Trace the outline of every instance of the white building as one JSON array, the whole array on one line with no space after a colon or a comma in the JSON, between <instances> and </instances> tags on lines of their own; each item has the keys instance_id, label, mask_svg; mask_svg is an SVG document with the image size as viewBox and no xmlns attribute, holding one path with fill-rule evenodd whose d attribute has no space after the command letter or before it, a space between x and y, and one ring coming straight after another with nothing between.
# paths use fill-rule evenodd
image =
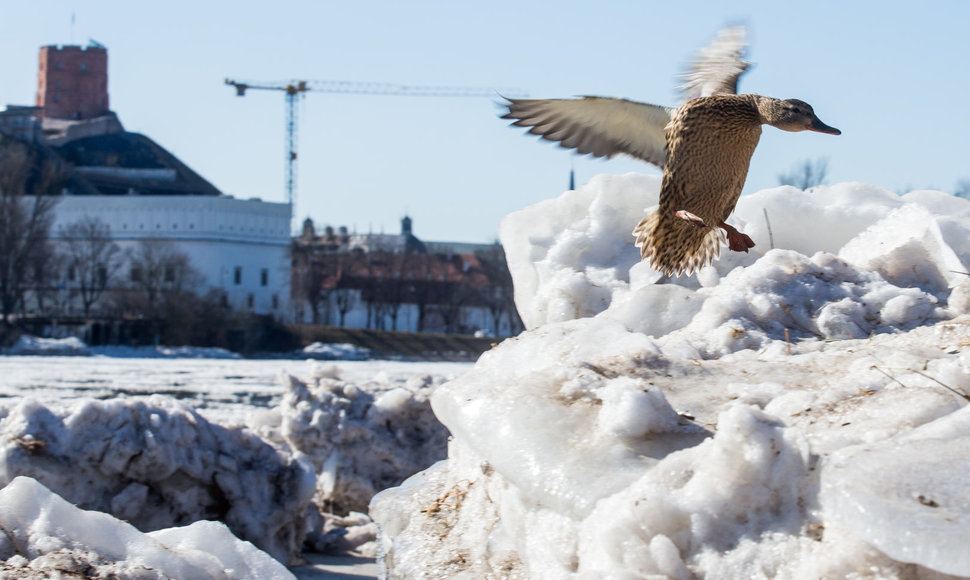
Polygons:
<instances>
[{"instance_id":1,"label":"white building","mask_svg":"<svg viewBox=\"0 0 970 580\"><path fill-rule=\"evenodd\" d=\"M143 241L166 241L190 257L192 266L203 275L208 286L222 289L227 293L231 306L238 310L286 318L289 311L290 277L290 208L289 204L237 199L229 197L127 195L68 195L60 197L55 212L56 216L51 235L53 241L63 240L66 226L87 216L96 217L110 225L113 239L123 251ZM121 268L120 276L124 279L130 266Z\"/></svg>"},{"instance_id":2,"label":"white building","mask_svg":"<svg viewBox=\"0 0 970 580\"><path fill-rule=\"evenodd\" d=\"M201 294L210 288L224 289L231 307L240 311L274 315L281 320L290 318L290 236L291 208L290 204L236 199L225 195L187 165L146 136L125 131L116 114L109 110L107 49L93 42L90 46L43 46L39 51L36 101L34 106L10 106L0 113L0 132L29 146L37 162L50 163L66 173L63 195L58 197L51 239L67 245L66 226L89 216L106 222L124 257L144 242L163 242L189 257L191 266L204 278L203 288L192 288ZM61 287L66 310L76 314L77 306L71 296L70 274ZM123 287L133 280L131 263L124 264L112 286Z\"/></svg>"}]
</instances>

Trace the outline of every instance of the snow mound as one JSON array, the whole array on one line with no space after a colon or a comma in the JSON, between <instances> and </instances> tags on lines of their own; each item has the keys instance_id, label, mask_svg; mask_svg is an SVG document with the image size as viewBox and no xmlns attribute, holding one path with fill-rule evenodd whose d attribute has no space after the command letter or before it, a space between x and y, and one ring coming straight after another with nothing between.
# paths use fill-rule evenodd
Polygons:
<instances>
[{"instance_id":1,"label":"snow mound","mask_svg":"<svg viewBox=\"0 0 970 580\"><path fill-rule=\"evenodd\" d=\"M741 198L734 221L759 244L748 254L724 251L720 260L692 276L667 279L640 261L629 232L647 209L656 204L659 177L599 176L584 187L506 217L501 230L516 288L516 302L528 330L481 356L472 371L438 388L431 396L433 411L452 434L446 459L373 498L370 513L380 528L380 552L387 577L670 578L837 578L858 576L891 579L970 576L966 559L955 555L964 543L970 494L958 483L970 479L970 431L963 408L970 392L970 290L970 202L927 191L900 196L871 185L851 183L802 191L785 186Z\"/></svg>"},{"instance_id":2,"label":"snow mound","mask_svg":"<svg viewBox=\"0 0 970 580\"><path fill-rule=\"evenodd\" d=\"M315 342L299 350L299 356L312 359L325 360L367 360L372 357L372 350L349 343L327 343Z\"/></svg>"},{"instance_id":3,"label":"snow mound","mask_svg":"<svg viewBox=\"0 0 970 580\"><path fill-rule=\"evenodd\" d=\"M3 350L3 354L16 355L69 356L83 356L96 355L117 358L191 358L236 359L241 358L239 354L221 348L185 346L176 347L160 346L148 346L136 347L113 345L90 347L77 337L58 338L42 338L23 335L13 345Z\"/></svg>"},{"instance_id":4,"label":"snow mound","mask_svg":"<svg viewBox=\"0 0 970 580\"><path fill-rule=\"evenodd\" d=\"M171 578L223 579L264 578L294 578L286 568L250 543L236 539L225 525L217 522L199 521L184 527L166 529L144 534L133 526L100 512L82 510L53 493L35 480L27 477L17 477L0 491L0 525L6 533L0 539L0 571L5 578L65 577L162 579Z\"/></svg>"},{"instance_id":5,"label":"snow mound","mask_svg":"<svg viewBox=\"0 0 970 580\"><path fill-rule=\"evenodd\" d=\"M415 375L408 379L393 380L382 374L362 383L352 383L341 379L335 368L321 368L317 374L306 381L290 376L286 391L277 410L264 414L258 423L257 430L264 437L309 458L317 475L313 503L317 509L309 525L312 531L307 539L308 545L319 551L355 552L361 555L375 556L376 527L364 516L373 494L399 484L408 477L445 457L448 433L434 415L429 402L430 393L444 380L441 376Z\"/></svg>"},{"instance_id":6,"label":"snow mound","mask_svg":"<svg viewBox=\"0 0 970 580\"><path fill-rule=\"evenodd\" d=\"M40 338L22 334L14 344L4 350L4 354L17 355L50 356L87 356L92 354L85 343L76 337L58 338Z\"/></svg>"},{"instance_id":7,"label":"snow mound","mask_svg":"<svg viewBox=\"0 0 970 580\"><path fill-rule=\"evenodd\" d=\"M242 357L238 354L222 348L214 347L205 347L183 346L178 347L158 346L148 346L134 347L115 345L90 347L92 353L103 356L115 358L194 358L217 359L238 359Z\"/></svg>"},{"instance_id":8,"label":"snow mound","mask_svg":"<svg viewBox=\"0 0 970 580\"><path fill-rule=\"evenodd\" d=\"M904 544L911 519L884 506L878 520L843 504L862 501L875 467L859 467L844 503L833 507L819 493L819 469L824 483L840 450L887 441L921 425L946 420L966 402L935 381L970 392L970 317L868 339L831 342L775 343L760 353L746 350L708 361L664 357L652 339L603 317L545 325L487 352L469 373L440 387L432 396L434 410L452 433L448 459L373 498L370 513L380 526L385 565L391 577L499 577L564 578L622 577L797 578L843 577L860 568L882 569L881 578L908 578L903 561L944 572L932 557L903 558L878 543L870 530ZM954 485L921 487L923 495L941 502L951 491L965 503L970 497ZM955 483L970 477L970 465L954 461L944 476ZM970 434L951 429L955 446L970 446ZM929 550L934 538L914 531L923 550ZM936 459L958 458L942 447ZM829 487L835 489L850 476L838 476Z\"/></svg>"},{"instance_id":9,"label":"snow mound","mask_svg":"<svg viewBox=\"0 0 970 580\"><path fill-rule=\"evenodd\" d=\"M56 411L28 398L0 412L0 483L6 484L19 475L32 477L72 503L84 508L109 513L147 532L209 519L225 522L236 535L250 541L285 564L294 560L302 547L307 509L313 492L313 471L306 458L281 452L243 428L229 429L210 423L193 410L169 398L155 395L145 401L112 400L83 402L68 410Z\"/></svg>"},{"instance_id":10,"label":"snow mound","mask_svg":"<svg viewBox=\"0 0 970 580\"><path fill-rule=\"evenodd\" d=\"M849 329L850 335L864 335L896 323L897 315L915 301L914 325L939 319L942 315L925 305L930 298L944 304L954 287L966 282L970 266L970 202L939 192L922 191L900 196L879 187L858 183L846 183L803 191L785 186L742 197L732 220L759 244L747 254L723 250L720 260L692 276L667 279L642 262L632 243L631 228L658 203L660 177L631 174L620 176L596 176L586 186L505 216L500 229L515 287L516 305L528 329L542 324L592 316L611 308L627 310L619 313L635 330L659 337L690 324L710 294L744 293L733 302L756 300L762 303L777 301L777 294L763 295L749 280L757 276L769 283L773 280L751 272L742 283L725 286L721 280L740 266L752 266L773 255L773 250L787 250L788 261L803 262L806 256L829 272L813 273L818 282L800 294L809 295L823 285L835 286L843 281L864 287L840 293L833 288L825 291L830 296L809 306L821 307L828 301L836 312L861 320L873 318L866 293L875 291L883 304L898 296L884 319ZM721 315L758 326L748 312L735 310ZM804 332L831 338L811 325L805 325ZM841 300L854 293L856 306ZM774 265L789 269L776 254ZM811 282L805 276L791 284ZM725 352L714 345L710 353ZM767 275L787 274L777 269Z\"/></svg>"}]
</instances>

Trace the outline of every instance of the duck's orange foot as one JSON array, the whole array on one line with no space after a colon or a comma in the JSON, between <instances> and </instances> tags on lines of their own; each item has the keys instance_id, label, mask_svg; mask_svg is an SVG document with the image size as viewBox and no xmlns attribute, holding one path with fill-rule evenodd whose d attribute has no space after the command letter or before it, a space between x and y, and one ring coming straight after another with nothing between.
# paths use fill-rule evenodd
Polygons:
<instances>
[{"instance_id":1,"label":"duck's orange foot","mask_svg":"<svg viewBox=\"0 0 970 580\"><path fill-rule=\"evenodd\" d=\"M703 219L692 213L686 210L680 210L673 213L675 217L685 220L694 225L702 228L707 226Z\"/></svg>"},{"instance_id":2,"label":"duck's orange foot","mask_svg":"<svg viewBox=\"0 0 970 580\"><path fill-rule=\"evenodd\" d=\"M727 237L729 249L733 251L748 253L749 248L755 247L755 244L749 236L740 232L735 228L723 222L718 225L725 230Z\"/></svg>"}]
</instances>

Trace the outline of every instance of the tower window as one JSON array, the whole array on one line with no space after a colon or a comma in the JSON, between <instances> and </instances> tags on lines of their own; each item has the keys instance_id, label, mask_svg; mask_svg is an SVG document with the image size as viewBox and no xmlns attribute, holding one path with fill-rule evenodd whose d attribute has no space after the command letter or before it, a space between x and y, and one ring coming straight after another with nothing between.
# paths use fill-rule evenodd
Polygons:
<instances>
[{"instance_id":1,"label":"tower window","mask_svg":"<svg viewBox=\"0 0 970 580\"><path fill-rule=\"evenodd\" d=\"M238 266L234 268L234 277L233 277L235 285L240 285L242 282L242 267Z\"/></svg>"},{"instance_id":2,"label":"tower window","mask_svg":"<svg viewBox=\"0 0 970 580\"><path fill-rule=\"evenodd\" d=\"M261 286L267 286L268 284L268 269L264 268L262 268L260 274L260 280Z\"/></svg>"}]
</instances>

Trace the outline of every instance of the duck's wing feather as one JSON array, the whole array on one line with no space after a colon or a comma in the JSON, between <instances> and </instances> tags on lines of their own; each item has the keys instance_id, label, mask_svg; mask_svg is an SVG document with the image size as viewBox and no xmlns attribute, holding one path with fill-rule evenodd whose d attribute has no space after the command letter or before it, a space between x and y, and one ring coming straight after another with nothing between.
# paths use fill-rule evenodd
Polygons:
<instances>
[{"instance_id":1,"label":"duck's wing feather","mask_svg":"<svg viewBox=\"0 0 970 580\"><path fill-rule=\"evenodd\" d=\"M590 154L597 157L610 157L621 153L629 155L660 167L664 165L666 155L665 144L665 127L671 121L672 109L666 107L637 102L624 99L586 96L574 99L509 99L505 105L509 111L501 117L514 120L513 125L525 127L530 127L529 132L551 141L558 142L562 147L574 149L581 154Z\"/></svg>"},{"instance_id":2,"label":"duck's wing feather","mask_svg":"<svg viewBox=\"0 0 970 580\"><path fill-rule=\"evenodd\" d=\"M682 74L683 84L679 87L684 100L721 94L737 94L738 80L751 64L743 59L748 46L745 26L734 26L722 29L710 44L697 52L687 71Z\"/></svg>"}]
</instances>

